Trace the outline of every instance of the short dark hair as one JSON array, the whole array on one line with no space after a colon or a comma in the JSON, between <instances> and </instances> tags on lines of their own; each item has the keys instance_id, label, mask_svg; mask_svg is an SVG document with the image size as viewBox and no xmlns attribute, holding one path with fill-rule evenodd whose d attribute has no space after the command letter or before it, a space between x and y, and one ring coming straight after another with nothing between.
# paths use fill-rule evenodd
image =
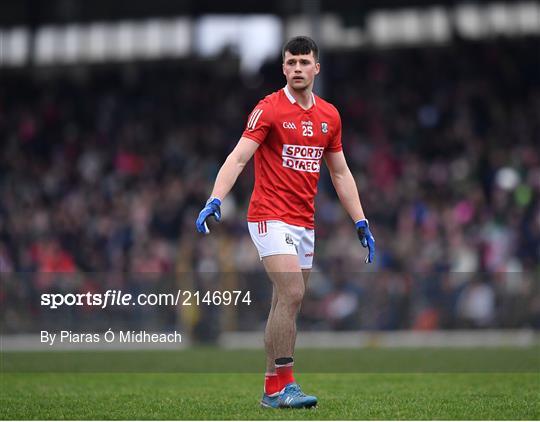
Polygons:
<instances>
[{"instance_id":1,"label":"short dark hair","mask_svg":"<svg viewBox=\"0 0 540 422\"><path fill-rule=\"evenodd\" d=\"M289 51L293 55L310 54L312 51L314 57L316 61L318 61L319 49L317 45L314 40L309 37L305 36L296 36L288 41L283 47L282 52L282 59L284 60L286 51Z\"/></svg>"}]
</instances>

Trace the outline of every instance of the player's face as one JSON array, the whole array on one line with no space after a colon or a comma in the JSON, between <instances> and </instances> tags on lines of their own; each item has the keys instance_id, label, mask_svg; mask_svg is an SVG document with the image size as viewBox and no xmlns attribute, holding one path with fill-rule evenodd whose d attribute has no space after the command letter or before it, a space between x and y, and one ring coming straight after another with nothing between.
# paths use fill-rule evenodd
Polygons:
<instances>
[{"instance_id":1,"label":"player's face","mask_svg":"<svg viewBox=\"0 0 540 422\"><path fill-rule=\"evenodd\" d=\"M293 55L287 50L285 54L283 66L283 72L290 87L297 90L303 90L311 86L312 86L315 76L319 73L320 65L315 59L312 52L309 54Z\"/></svg>"}]
</instances>

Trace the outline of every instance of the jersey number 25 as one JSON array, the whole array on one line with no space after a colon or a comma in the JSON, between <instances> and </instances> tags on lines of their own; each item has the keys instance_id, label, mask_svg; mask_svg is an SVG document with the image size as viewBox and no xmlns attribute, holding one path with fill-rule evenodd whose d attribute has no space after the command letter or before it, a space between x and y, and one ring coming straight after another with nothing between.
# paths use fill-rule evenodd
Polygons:
<instances>
[{"instance_id":1,"label":"jersey number 25","mask_svg":"<svg viewBox=\"0 0 540 422\"><path fill-rule=\"evenodd\" d=\"M313 130L312 126L303 125L302 128L302 132L303 136L313 137Z\"/></svg>"}]
</instances>

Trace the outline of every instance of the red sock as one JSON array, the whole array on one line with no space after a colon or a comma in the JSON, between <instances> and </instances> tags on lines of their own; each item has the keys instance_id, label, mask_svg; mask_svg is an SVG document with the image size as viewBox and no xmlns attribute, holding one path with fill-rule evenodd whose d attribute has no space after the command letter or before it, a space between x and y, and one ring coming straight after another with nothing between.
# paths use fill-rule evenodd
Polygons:
<instances>
[{"instance_id":1,"label":"red sock","mask_svg":"<svg viewBox=\"0 0 540 422\"><path fill-rule=\"evenodd\" d=\"M293 371L293 362L291 357L290 362L284 364L280 364L276 363L276 371L278 379L280 392L287 384L295 382Z\"/></svg>"},{"instance_id":2,"label":"red sock","mask_svg":"<svg viewBox=\"0 0 540 422\"><path fill-rule=\"evenodd\" d=\"M276 394L280 392L278 376L276 373L266 373L265 375L265 379L264 390L265 394L271 396Z\"/></svg>"}]
</instances>

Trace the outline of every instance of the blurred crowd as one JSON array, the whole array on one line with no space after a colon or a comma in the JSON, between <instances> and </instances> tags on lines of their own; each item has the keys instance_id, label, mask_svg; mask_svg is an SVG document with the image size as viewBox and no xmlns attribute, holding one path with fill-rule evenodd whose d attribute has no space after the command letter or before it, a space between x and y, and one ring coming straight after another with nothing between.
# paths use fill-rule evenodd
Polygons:
<instances>
[{"instance_id":1,"label":"blurred crowd","mask_svg":"<svg viewBox=\"0 0 540 422\"><path fill-rule=\"evenodd\" d=\"M338 201L326 171L322 172L317 199L315 268L299 323L302 329L419 329L505 327L540 327L540 58L537 39L518 39L414 49L324 52L321 71L323 97L335 104L342 116L344 149L377 242L377 262L367 267L354 227ZM248 233L245 218L253 181L252 166L247 167L223 205L223 223L210 225L211 236L197 235L193 221L210 192L217 170L242 133L248 114L261 97L284 86L279 60L265 64L257 76L240 76L237 59L225 53L219 59L59 68L34 68L0 74L0 270L3 286L0 296L4 323L23 326L25 318L40 318L39 293L49 291L102 291L112 287L136 292L157 289L167 277L174 276L173 287L184 289L251 289L254 304L234 310L167 311L177 318L203 336L211 329L256 329L263 326L272 292ZM23 313L12 304L22 304Z\"/></svg>"}]
</instances>

